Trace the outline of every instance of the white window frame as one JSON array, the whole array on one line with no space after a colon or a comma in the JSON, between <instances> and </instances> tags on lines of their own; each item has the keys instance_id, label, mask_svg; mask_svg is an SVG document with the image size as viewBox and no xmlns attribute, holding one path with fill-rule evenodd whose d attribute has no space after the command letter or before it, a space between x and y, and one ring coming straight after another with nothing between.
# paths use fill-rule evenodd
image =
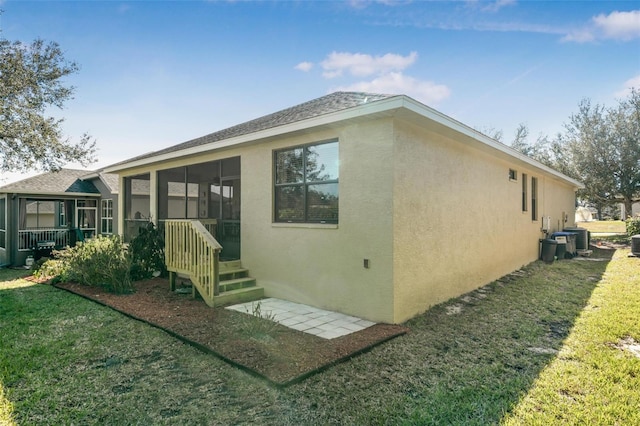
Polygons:
<instances>
[{"instance_id":1,"label":"white window frame","mask_svg":"<svg viewBox=\"0 0 640 426\"><path fill-rule=\"evenodd\" d=\"M113 199L101 199L101 235L113 235ZM110 232L104 230L107 228ZM105 223L107 225L105 228Z\"/></svg>"}]
</instances>

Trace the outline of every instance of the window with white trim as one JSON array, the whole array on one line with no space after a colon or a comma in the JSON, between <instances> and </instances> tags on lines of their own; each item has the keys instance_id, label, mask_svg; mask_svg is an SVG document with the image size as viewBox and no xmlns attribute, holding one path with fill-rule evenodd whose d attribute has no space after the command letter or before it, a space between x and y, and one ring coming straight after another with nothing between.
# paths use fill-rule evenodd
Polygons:
<instances>
[{"instance_id":1,"label":"window with white trim","mask_svg":"<svg viewBox=\"0 0 640 426\"><path fill-rule=\"evenodd\" d=\"M274 221L288 223L338 223L339 203L339 146L337 140L294 147L274 151Z\"/></svg>"},{"instance_id":2,"label":"window with white trim","mask_svg":"<svg viewBox=\"0 0 640 426\"><path fill-rule=\"evenodd\" d=\"M101 234L113 234L113 199L102 199L101 202Z\"/></svg>"}]
</instances>

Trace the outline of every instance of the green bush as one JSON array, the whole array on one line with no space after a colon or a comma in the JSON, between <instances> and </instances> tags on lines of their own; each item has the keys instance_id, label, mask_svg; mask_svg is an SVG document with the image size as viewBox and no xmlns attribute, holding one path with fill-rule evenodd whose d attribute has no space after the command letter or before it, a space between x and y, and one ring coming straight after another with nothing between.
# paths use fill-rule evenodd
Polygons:
<instances>
[{"instance_id":1,"label":"green bush","mask_svg":"<svg viewBox=\"0 0 640 426\"><path fill-rule=\"evenodd\" d=\"M66 263L57 258L59 254L59 251L54 251L54 258L42 258L34 264L33 275L37 278L43 278L50 279L52 283L63 282L67 280L67 272Z\"/></svg>"},{"instance_id":2,"label":"green bush","mask_svg":"<svg viewBox=\"0 0 640 426\"><path fill-rule=\"evenodd\" d=\"M73 281L91 286L103 287L108 291L119 294L132 292L133 288L130 273L130 260L120 238L116 236L109 237L99 236L88 241L79 243L74 247L56 253L56 259L45 262L38 271L38 275L45 277L55 277L53 281Z\"/></svg>"},{"instance_id":3,"label":"green bush","mask_svg":"<svg viewBox=\"0 0 640 426\"><path fill-rule=\"evenodd\" d=\"M627 233L630 237L634 235L640 234L640 217L635 217L637 218L631 218L626 221L626 229Z\"/></svg>"},{"instance_id":4,"label":"green bush","mask_svg":"<svg viewBox=\"0 0 640 426\"><path fill-rule=\"evenodd\" d=\"M167 271L165 262L164 239L164 234L163 229L156 227L151 221L147 226L140 229L140 233L130 243L128 248L131 260L131 277L133 281L149 278L159 272L161 276L167 276Z\"/></svg>"}]
</instances>

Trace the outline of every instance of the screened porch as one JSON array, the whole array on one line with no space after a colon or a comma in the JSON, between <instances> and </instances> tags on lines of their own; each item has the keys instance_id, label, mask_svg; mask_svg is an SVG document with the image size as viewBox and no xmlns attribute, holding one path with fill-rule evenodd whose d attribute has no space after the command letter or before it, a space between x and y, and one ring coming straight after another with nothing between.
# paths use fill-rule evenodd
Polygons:
<instances>
[{"instance_id":1,"label":"screened porch","mask_svg":"<svg viewBox=\"0 0 640 426\"><path fill-rule=\"evenodd\" d=\"M95 236L97 232L97 199L35 199L26 197L19 199L18 208L18 230L17 245L18 251L27 251L42 248L59 248L75 245L77 241Z\"/></svg>"},{"instance_id":2,"label":"screened porch","mask_svg":"<svg viewBox=\"0 0 640 426\"><path fill-rule=\"evenodd\" d=\"M241 205L240 156L226 159L160 170L155 172L155 179L151 180L151 172L124 178L125 213L123 234L125 241L129 241L139 233L140 228L144 227L151 221L161 228L168 219L192 219L200 221L222 246L221 258L228 260L240 258L240 221ZM155 191L157 205L152 205L152 195Z\"/></svg>"}]
</instances>

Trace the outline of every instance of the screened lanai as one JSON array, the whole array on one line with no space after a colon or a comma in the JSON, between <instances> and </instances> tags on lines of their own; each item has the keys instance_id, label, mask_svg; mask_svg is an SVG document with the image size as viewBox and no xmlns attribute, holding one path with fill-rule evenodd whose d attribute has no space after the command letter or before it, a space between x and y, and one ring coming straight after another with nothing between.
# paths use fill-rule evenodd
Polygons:
<instances>
[{"instance_id":1,"label":"screened lanai","mask_svg":"<svg viewBox=\"0 0 640 426\"><path fill-rule=\"evenodd\" d=\"M155 179L151 179L150 173L124 178L125 212L125 240L129 240L137 234L140 227L152 221L162 228L165 221L172 219L196 219L202 222L212 235L219 241L223 248L220 256L224 259L238 259L240 255L240 220L241 208L240 157L225 159L155 171ZM152 206L154 197L157 205ZM157 197L151 196L154 190ZM157 222L153 217L155 212Z\"/></svg>"}]
</instances>

